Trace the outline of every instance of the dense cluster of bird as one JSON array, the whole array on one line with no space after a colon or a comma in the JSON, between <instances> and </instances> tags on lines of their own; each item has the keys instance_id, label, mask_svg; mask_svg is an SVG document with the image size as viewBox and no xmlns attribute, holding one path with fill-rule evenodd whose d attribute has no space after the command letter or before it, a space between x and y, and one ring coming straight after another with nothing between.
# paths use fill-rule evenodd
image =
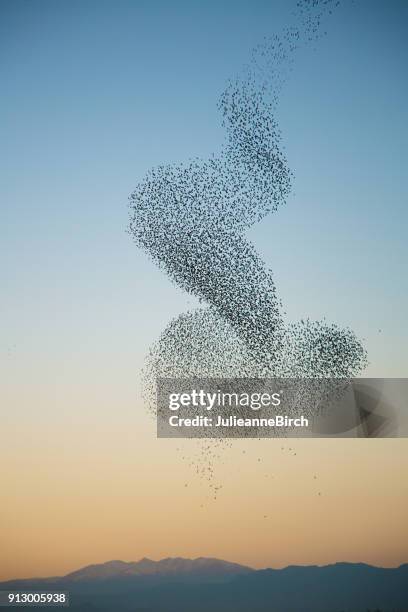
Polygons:
<instances>
[{"instance_id":1,"label":"dense cluster of bird","mask_svg":"<svg viewBox=\"0 0 408 612\"><path fill-rule=\"evenodd\" d=\"M228 81L218 103L227 137L221 151L207 159L195 159L175 165L162 165L150 170L130 196L130 230L136 242L175 283L202 302L203 308L183 314L171 321L151 350L146 371L146 394L151 406L155 400L155 382L157 377L300 377L329 377L348 378L359 374L367 363L365 350L353 332L325 322L312 322L306 319L294 324L285 324L272 273L245 235L246 230L285 203L291 188L292 175L281 146L281 135L276 118L276 107L280 92L299 48L321 37L323 18L339 4L334 0L302 0L297 6L293 26L284 30L282 35L266 39L253 50L248 64L239 75Z\"/></svg>"}]
</instances>

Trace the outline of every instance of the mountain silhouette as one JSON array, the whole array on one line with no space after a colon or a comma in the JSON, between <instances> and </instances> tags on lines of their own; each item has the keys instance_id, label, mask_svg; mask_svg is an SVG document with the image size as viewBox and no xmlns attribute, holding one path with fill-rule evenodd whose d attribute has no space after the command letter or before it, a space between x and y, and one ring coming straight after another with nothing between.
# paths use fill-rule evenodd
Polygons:
<instances>
[{"instance_id":1,"label":"mountain silhouette","mask_svg":"<svg viewBox=\"0 0 408 612\"><path fill-rule=\"evenodd\" d=\"M87 566L62 577L10 581L0 583L0 590L21 590L64 591L70 593L70 608L76 612L206 612L306 612L364 612L368 610L386 612L408 612L408 563L396 568L381 568L364 564L338 563L326 566L289 566L283 569L256 570L249 567L217 559L201 557L196 559L168 558L158 561L144 558L136 562L113 561Z\"/></svg>"},{"instance_id":2,"label":"mountain silhouette","mask_svg":"<svg viewBox=\"0 0 408 612\"><path fill-rule=\"evenodd\" d=\"M136 562L111 561L101 564L90 565L66 575L63 579L67 581L95 580L119 577L141 576L232 576L247 573L254 571L252 568L218 559L201 557L195 559L177 558L166 558L158 561L154 561L148 558L144 558Z\"/></svg>"}]
</instances>

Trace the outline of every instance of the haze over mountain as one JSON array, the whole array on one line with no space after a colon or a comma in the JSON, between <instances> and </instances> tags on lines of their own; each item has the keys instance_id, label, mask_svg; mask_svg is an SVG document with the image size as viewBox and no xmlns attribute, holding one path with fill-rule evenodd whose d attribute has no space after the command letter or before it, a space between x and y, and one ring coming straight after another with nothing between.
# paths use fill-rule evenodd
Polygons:
<instances>
[{"instance_id":1,"label":"haze over mountain","mask_svg":"<svg viewBox=\"0 0 408 612\"><path fill-rule=\"evenodd\" d=\"M157 561L152 560L147 558L143 558L136 562L126 562L118 560L111 561L101 564L90 565L68 574L63 580L72 581L104 579L118 577L143 576L233 576L248 573L254 571L252 568L218 559L201 557L195 559L177 558L167 558Z\"/></svg>"}]
</instances>

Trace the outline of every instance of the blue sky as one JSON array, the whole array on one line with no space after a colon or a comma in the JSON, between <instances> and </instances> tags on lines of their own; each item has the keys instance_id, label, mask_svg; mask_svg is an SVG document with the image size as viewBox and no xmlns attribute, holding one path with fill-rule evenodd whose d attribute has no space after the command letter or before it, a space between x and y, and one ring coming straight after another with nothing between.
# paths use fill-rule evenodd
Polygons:
<instances>
[{"instance_id":1,"label":"blue sky","mask_svg":"<svg viewBox=\"0 0 408 612\"><path fill-rule=\"evenodd\" d=\"M66 379L93 380L108 373L117 384L133 386L145 353L170 319L196 303L173 286L136 247L127 233L127 197L151 165L209 155L220 147L223 137L216 105L226 79L241 68L254 44L288 24L292 2L241 1L48 1L34 2L15 0L0 2L1 142L1 240L2 326L0 350L12 378L28 372L40 378L55 370L64 370ZM351 326L366 343L371 364L368 373L379 376L405 376L407 371L407 187L406 183L408 3L395 1L357 1L343 4L327 23L327 36L301 54L285 87L278 110L288 161L295 175L294 190L285 207L251 230L249 235L273 271L289 320L309 316Z\"/></svg>"}]
</instances>

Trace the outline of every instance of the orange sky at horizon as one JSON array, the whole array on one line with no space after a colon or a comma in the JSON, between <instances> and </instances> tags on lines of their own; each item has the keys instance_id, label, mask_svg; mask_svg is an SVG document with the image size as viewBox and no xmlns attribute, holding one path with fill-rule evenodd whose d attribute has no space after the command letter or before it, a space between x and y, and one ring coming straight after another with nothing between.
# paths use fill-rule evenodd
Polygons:
<instances>
[{"instance_id":1,"label":"orange sky at horizon","mask_svg":"<svg viewBox=\"0 0 408 612\"><path fill-rule=\"evenodd\" d=\"M91 411L76 412L76 419L63 410L58 417L59 436L55 436L56 422L9 420L2 432L2 498L0 579L62 575L86 565L116 559L134 561L144 557L156 559L172 556L189 557L212 556L256 567L317 564L322 565L339 561L362 562L385 566L396 566L407 561L408 526L406 520L408 507L407 470L408 466L407 439L290 440L237 440L219 445L219 458L214 463L214 485L221 487L215 500L210 482L195 475L196 466L208 466L207 459L200 459L201 441L155 439L155 422L142 411L116 417L101 404L97 422L93 420Z\"/></svg>"}]
</instances>

